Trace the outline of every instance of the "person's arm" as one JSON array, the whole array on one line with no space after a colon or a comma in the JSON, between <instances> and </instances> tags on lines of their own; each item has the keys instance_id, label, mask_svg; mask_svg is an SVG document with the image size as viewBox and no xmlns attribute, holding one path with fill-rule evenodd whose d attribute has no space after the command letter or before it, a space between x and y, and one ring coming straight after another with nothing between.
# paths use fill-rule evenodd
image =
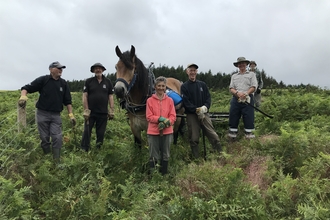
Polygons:
<instances>
[{"instance_id":1,"label":"person's arm","mask_svg":"<svg viewBox=\"0 0 330 220\"><path fill-rule=\"evenodd\" d=\"M84 109L89 109L88 100L88 93L87 92L83 92L82 98L83 106Z\"/></svg>"},{"instance_id":2,"label":"person's arm","mask_svg":"<svg viewBox=\"0 0 330 220\"><path fill-rule=\"evenodd\" d=\"M259 88L262 89L263 87L263 81L262 76L262 72L260 72L259 77L260 77Z\"/></svg>"},{"instance_id":3,"label":"person's arm","mask_svg":"<svg viewBox=\"0 0 330 220\"><path fill-rule=\"evenodd\" d=\"M72 110L73 112L72 108L72 104L69 104L65 107L67 107L67 110L69 115L73 113Z\"/></svg>"},{"instance_id":4,"label":"person's arm","mask_svg":"<svg viewBox=\"0 0 330 220\"><path fill-rule=\"evenodd\" d=\"M109 107L112 112L114 112L114 101L113 94L109 94Z\"/></svg>"},{"instance_id":5,"label":"person's arm","mask_svg":"<svg viewBox=\"0 0 330 220\"><path fill-rule=\"evenodd\" d=\"M207 88L206 84L204 84L204 88L206 95L206 99L204 103L204 105L208 108L206 109L210 109L211 105L211 97L208 87Z\"/></svg>"},{"instance_id":6,"label":"person's arm","mask_svg":"<svg viewBox=\"0 0 330 220\"><path fill-rule=\"evenodd\" d=\"M152 104L150 99L152 99L152 97L150 97L147 99L146 108L146 118L148 122L158 124L159 115L155 115L153 111Z\"/></svg>"},{"instance_id":7,"label":"person's arm","mask_svg":"<svg viewBox=\"0 0 330 220\"><path fill-rule=\"evenodd\" d=\"M193 104L190 100L189 93L186 88L182 85L181 87L181 91L182 97L184 108L185 108L187 112L194 113L196 110L197 106Z\"/></svg>"},{"instance_id":8,"label":"person's arm","mask_svg":"<svg viewBox=\"0 0 330 220\"><path fill-rule=\"evenodd\" d=\"M21 96L27 96L28 93L27 90L23 89L21 91Z\"/></svg>"},{"instance_id":9,"label":"person's arm","mask_svg":"<svg viewBox=\"0 0 330 220\"><path fill-rule=\"evenodd\" d=\"M175 123L176 119L176 113L174 103L172 99L170 99L170 103L169 107L170 109L168 118L170 121L171 125L173 125Z\"/></svg>"}]
</instances>

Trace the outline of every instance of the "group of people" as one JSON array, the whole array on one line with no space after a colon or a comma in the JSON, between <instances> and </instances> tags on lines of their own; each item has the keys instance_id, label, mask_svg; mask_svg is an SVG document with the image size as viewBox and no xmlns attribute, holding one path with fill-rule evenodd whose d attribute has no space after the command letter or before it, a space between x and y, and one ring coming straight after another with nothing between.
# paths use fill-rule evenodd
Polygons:
<instances>
[{"instance_id":1,"label":"group of people","mask_svg":"<svg viewBox=\"0 0 330 220\"><path fill-rule=\"evenodd\" d=\"M61 76L65 66L56 61L49 65L50 74L38 78L21 88L21 96L17 104L23 107L26 103L28 93L39 92L40 96L36 104L37 112L37 123L43 151L46 155L52 150L54 159L59 160L62 143L61 119L60 114L63 109L63 105L67 107L69 117L73 126L77 123L72 111L72 100L69 88L66 81ZM161 76L155 79L155 93L147 99L146 108L146 119L149 125L147 130L150 158L149 163L151 171L155 169L157 163L159 162L161 175L165 175L168 170L168 163L170 155L170 146L173 139L173 127L176 117L174 102L166 93L166 78ZM192 154L194 158L199 158L199 146L200 130L207 137L215 152L221 153L222 149L219 137L214 128L209 113L211 105L211 96L206 83L197 79L198 65L193 63L186 66L186 72L189 79L181 85L182 102L185 109L188 131L188 136ZM260 74L255 73L256 62L248 60L241 56L233 63L239 72L232 74L229 89L233 96L230 102L229 123L229 138L237 138L239 121L243 117L245 138L254 138L254 108L250 105L260 106L261 98L260 94L263 84L262 78ZM102 145L108 119L114 119L113 85L110 80L102 74L107 69L100 63L96 63L89 69L96 76L86 79L83 90L83 101L85 124L85 129L80 147L87 152L90 148L90 138L92 127L96 126L96 145L99 149Z\"/></svg>"},{"instance_id":2,"label":"group of people","mask_svg":"<svg viewBox=\"0 0 330 220\"><path fill-rule=\"evenodd\" d=\"M21 88L21 94L18 103L21 107L25 106L28 99L27 94L30 93L39 92L39 97L36 106L37 110L36 115L38 129L41 142L41 147L45 155L53 152L53 158L59 163L62 144L62 123L60 114L63 109L63 105L67 107L68 115L73 126L76 126L76 120L73 114L71 93L67 83L62 77L62 73L66 66L61 64L56 60L49 65L49 70L50 74L38 77L35 80ZM90 67L90 71L96 75L87 79L85 82L83 90L83 103L84 111L83 115L85 119L85 130L82 137L81 148L87 152L90 148L90 138L92 129L95 124L96 136L96 145L99 149L103 142L105 132L107 124L107 119L114 119L114 109L113 86L110 80L102 74L107 69L100 63L96 63Z\"/></svg>"},{"instance_id":3,"label":"group of people","mask_svg":"<svg viewBox=\"0 0 330 220\"><path fill-rule=\"evenodd\" d=\"M194 158L199 158L199 148L200 130L207 137L215 152L221 152L222 150L219 137L214 128L208 112L211 106L211 96L208 88L205 82L197 80L198 65L194 63L187 65L186 72L188 76L188 80L182 84L181 91L183 106L185 109L188 131L188 136L192 154ZM165 92L166 88L166 78L162 77L158 77L155 81L155 94L147 100L146 116L148 123L148 138L150 153L150 170L154 169L158 160L160 163L160 170L163 175L167 173L168 161L170 154L170 148L173 131L172 126L175 120L175 110L173 100L169 99ZM262 78L260 74L255 73L256 62L247 60L243 57L239 57L236 62L233 63L235 67L238 67L239 71L232 75L229 88L233 96L230 107L229 120L229 131L228 136L231 138L237 138L239 119L243 117L246 138L255 138L252 132L254 129L254 108L248 105L254 105L254 102L258 102L259 108L261 100L260 92L263 85ZM259 94L258 98L254 98L254 93ZM246 68L250 64L250 71Z\"/></svg>"}]
</instances>

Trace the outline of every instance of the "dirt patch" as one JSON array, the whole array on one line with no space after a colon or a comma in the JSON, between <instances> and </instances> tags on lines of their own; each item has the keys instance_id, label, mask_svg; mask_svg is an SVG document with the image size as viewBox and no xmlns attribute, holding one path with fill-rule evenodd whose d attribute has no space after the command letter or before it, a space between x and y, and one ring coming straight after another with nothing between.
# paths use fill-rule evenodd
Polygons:
<instances>
[{"instance_id":1,"label":"dirt patch","mask_svg":"<svg viewBox=\"0 0 330 220\"><path fill-rule=\"evenodd\" d=\"M265 175L265 173L267 170L267 162L270 158L269 157L261 156L255 156L251 162L244 171L246 173L247 177L247 181L251 183L254 186L258 186L260 190L265 190L267 189L269 185L269 181L267 179Z\"/></svg>"},{"instance_id":2,"label":"dirt patch","mask_svg":"<svg viewBox=\"0 0 330 220\"><path fill-rule=\"evenodd\" d=\"M268 134L270 135L264 135L257 137L260 142L261 143L265 144L264 143L276 141L279 137L279 136L272 134Z\"/></svg>"}]
</instances>

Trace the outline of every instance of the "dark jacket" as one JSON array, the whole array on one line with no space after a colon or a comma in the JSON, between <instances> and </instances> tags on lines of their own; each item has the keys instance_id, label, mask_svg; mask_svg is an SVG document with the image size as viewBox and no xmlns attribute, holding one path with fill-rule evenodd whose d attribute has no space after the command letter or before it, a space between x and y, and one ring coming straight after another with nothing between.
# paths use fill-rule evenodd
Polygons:
<instances>
[{"instance_id":1,"label":"dark jacket","mask_svg":"<svg viewBox=\"0 0 330 220\"><path fill-rule=\"evenodd\" d=\"M209 109L211 105L211 97L207 86L205 82L197 80L193 81L189 80L182 84L181 88L181 92L183 99L183 104L185 109L185 113L187 114L191 114L196 112L196 108L200 107L204 105Z\"/></svg>"},{"instance_id":2,"label":"dark jacket","mask_svg":"<svg viewBox=\"0 0 330 220\"><path fill-rule=\"evenodd\" d=\"M47 111L60 112L63 110L63 105L72 104L72 100L69 87L67 83L64 79L60 78L57 80L53 79L51 75L46 75L37 78L29 84L22 87L21 90L25 89L29 93L39 92L40 96L36 104L36 108Z\"/></svg>"}]
</instances>

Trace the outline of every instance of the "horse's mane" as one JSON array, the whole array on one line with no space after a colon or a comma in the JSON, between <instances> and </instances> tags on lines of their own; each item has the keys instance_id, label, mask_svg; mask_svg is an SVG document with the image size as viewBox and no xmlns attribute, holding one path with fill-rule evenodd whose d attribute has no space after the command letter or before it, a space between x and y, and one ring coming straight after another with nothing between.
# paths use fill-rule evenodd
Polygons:
<instances>
[{"instance_id":1,"label":"horse's mane","mask_svg":"<svg viewBox=\"0 0 330 220\"><path fill-rule=\"evenodd\" d=\"M132 58L129 51L127 51L122 54L121 60L127 68L132 70L133 68L133 59L135 62L135 72L137 75L136 83L135 86L138 86L139 89L142 89L143 93L143 94L147 95L149 83L148 78L148 71L146 67L145 67L143 63L135 54L133 58Z\"/></svg>"}]
</instances>

